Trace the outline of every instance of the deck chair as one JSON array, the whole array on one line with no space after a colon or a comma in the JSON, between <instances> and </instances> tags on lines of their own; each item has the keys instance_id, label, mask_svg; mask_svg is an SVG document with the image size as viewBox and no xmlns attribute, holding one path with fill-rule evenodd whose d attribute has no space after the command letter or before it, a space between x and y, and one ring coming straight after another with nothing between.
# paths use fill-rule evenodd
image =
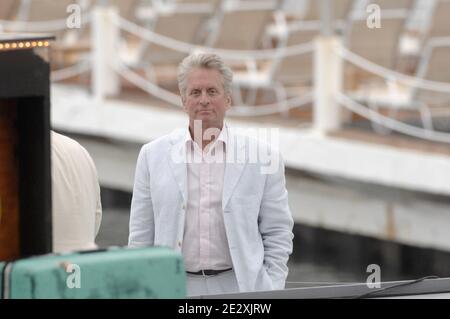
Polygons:
<instances>
[{"instance_id":1,"label":"deck chair","mask_svg":"<svg viewBox=\"0 0 450 319\"><path fill-rule=\"evenodd\" d=\"M138 18L137 13L141 5L143 5L143 0L109 0L105 3L109 6L112 6L116 8L120 17L139 25L142 24L142 20ZM122 40L125 42L120 45L123 47L136 47L138 42L139 42L137 38L131 35L127 34L123 34ZM90 41L91 34L90 25L88 25L83 31L80 37L82 41ZM91 0L90 9L97 5L102 4L102 0Z\"/></svg>"},{"instance_id":2,"label":"deck chair","mask_svg":"<svg viewBox=\"0 0 450 319\"><path fill-rule=\"evenodd\" d=\"M313 53L309 53L307 54L288 56L275 62L273 69L274 74L273 75L274 80L280 82L284 85L289 87L302 86L312 86L313 70ZM290 47L296 45L309 43L313 41L315 37L319 34L319 30L292 30L288 32L286 46Z\"/></svg>"},{"instance_id":3,"label":"deck chair","mask_svg":"<svg viewBox=\"0 0 450 319\"><path fill-rule=\"evenodd\" d=\"M274 81L281 83L287 88L306 87L312 86L313 74L313 54L303 54L301 55L295 55L283 58L273 62L271 67L272 77ZM303 20L298 21L282 22L286 24L285 45L289 47L301 44L310 43L320 34L320 5L319 1L311 1L308 2L307 13ZM335 17L337 20L342 22L346 20L353 6L353 0L334 0L334 11L337 13Z\"/></svg>"},{"instance_id":4,"label":"deck chair","mask_svg":"<svg viewBox=\"0 0 450 319\"><path fill-rule=\"evenodd\" d=\"M220 7L212 21L211 31L208 35L205 41L205 46L223 49L246 50L252 50L261 48L262 38L266 26L269 22L275 9L278 5L277 1L244 1L223 1Z\"/></svg>"},{"instance_id":5,"label":"deck chair","mask_svg":"<svg viewBox=\"0 0 450 319\"><path fill-rule=\"evenodd\" d=\"M423 51L422 57L417 70L417 77L423 79L440 82L450 83L450 72L447 66L450 55L450 36L448 37L437 37L429 40ZM417 100L431 106L438 105L444 105L450 108L450 93L438 92L414 88L411 94L413 100Z\"/></svg>"},{"instance_id":6,"label":"deck chair","mask_svg":"<svg viewBox=\"0 0 450 319\"><path fill-rule=\"evenodd\" d=\"M123 18L136 24L141 24L142 21L137 17L137 12L141 4L142 4L142 0L110 0L105 3L109 6L117 8L119 16ZM84 40L90 40L90 25L87 25L82 32L80 37ZM93 9L94 7L103 3L102 0L90 0L89 6L86 11Z\"/></svg>"},{"instance_id":7,"label":"deck chair","mask_svg":"<svg viewBox=\"0 0 450 319\"><path fill-rule=\"evenodd\" d=\"M430 24L425 37L423 41L426 44L428 40L434 37L446 37L450 36L450 21L449 17L450 7L450 0L437 0L433 12L433 14L430 20Z\"/></svg>"},{"instance_id":8,"label":"deck chair","mask_svg":"<svg viewBox=\"0 0 450 319\"><path fill-rule=\"evenodd\" d=\"M147 8L147 15L141 17L148 20L148 27L155 33L172 39L191 44L201 44L199 36L207 20L213 13L214 7L212 3L206 2L188 3L185 1L182 3L175 3L160 11L154 7ZM146 42L142 42L139 48L138 57L134 66L141 69L144 69L148 78L155 83L172 82L176 81L176 67L188 53L181 51L177 51L154 43Z\"/></svg>"},{"instance_id":9,"label":"deck chair","mask_svg":"<svg viewBox=\"0 0 450 319\"><path fill-rule=\"evenodd\" d=\"M81 15L85 14L90 1L76 0L60 0L56 1L50 0L22 0L18 9L17 21L38 22L49 21L54 21L58 20L63 21L71 14L67 12L68 5L76 4L81 6ZM55 31L51 30L47 31L43 30L38 32L51 33L56 37L56 42L70 41L69 38L74 38L74 35L80 31L76 29L61 28L63 29Z\"/></svg>"},{"instance_id":10,"label":"deck chair","mask_svg":"<svg viewBox=\"0 0 450 319\"><path fill-rule=\"evenodd\" d=\"M14 19L17 13L18 8L20 3L16 0L4 0L0 1L0 20L5 20L10 21Z\"/></svg>"},{"instance_id":11,"label":"deck chair","mask_svg":"<svg viewBox=\"0 0 450 319\"><path fill-rule=\"evenodd\" d=\"M287 108L285 102L290 96L299 95L302 90L307 91L305 88L311 88L313 80L313 53L308 53L304 54L275 58L265 64L265 66L258 71L248 72L235 72L234 77L234 85L239 88L249 88L250 90L245 102L235 92L234 100L241 104L253 105L255 102L257 89L262 89L266 93L272 90L275 95L275 100L281 113L286 116L288 112L282 111ZM301 29L297 30L292 28L286 27L284 33L278 35L277 48L281 50L285 47L311 43L319 33L319 29Z\"/></svg>"},{"instance_id":12,"label":"deck chair","mask_svg":"<svg viewBox=\"0 0 450 319\"><path fill-rule=\"evenodd\" d=\"M126 19L134 22L138 22L139 21L136 16L136 12L137 8L140 4L141 1L137 0L125 0L127 1L119 0L110 0L108 5L113 5L117 7L120 16Z\"/></svg>"},{"instance_id":13,"label":"deck chair","mask_svg":"<svg viewBox=\"0 0 450 319\"><path fill-rule=\"evenodd\" d=\"M66 27L64 23L71 13L67 11L68 6L72 4L80 5L82 18L88 11L88 7L91 0L60 0L56 1L50 0L24 0L15 2L17 7L14 21L21 22L28 22L32 23L41 22L52 22L59 21L61 25L60 30L50 30L41 29L31 32L38 33L54 34L56 40L52 45L51 55L52 67L60 68L73 63L67 61L66 50L68 49L73 52L78 51L83 47L79 40L81 32L83 32L84 26L79 29L70 29ZM4 5L4 0L0 3Z\"/></svg>"},{"instance_id":14,"label":"deck chair","mask_svg":"<svg viewBox=\"0 0 450 319\"><path fill-rule=\"evenodd\" d=\"M446 92L438 92L415 87L396 85L394 89L389 89L389 84L383 88L380 88L377 92L373 91L365 91L351 93L352 98L360 102L366 103L372 109L377 110L380 108L389 108L389 115L393 117L401 110L418 111L420 115L421 126L432 131L433 127L433 114L444 113L448 118L450 115L450 93ZM439 82L450 83L450 71L445 67L448 63L448 58L450 55L450 37L442 37L430 40L425 47L421 55L419 64L415 76L418 79L424 79ZM390 130L383 129L382 133L388 133Z\"/></svg>"},{"instance_id":15,"label":"deck chair","mask_svg":"<svg viewBox=\"0 0 450 319\"><path fill-rule=\"evenodd\" d=\"M209 31L204 42L205 46L222 49L235 50L257 50L266 46L264 37L266 33L266 28L269 24L275 11L279 5L278 1L272 0L266 0L260 1L250 0L246 1L240 0L223 0L220 5L214 16L209 22ZM240 85L248 84L249 78L253 86L255 72L259 72L261 66L259 62L254 60L249 56L240 61L232 60L225 61L232 67L236 76L235 86L233 91L235 96L233 100L240 102Z\"/></svg>"},{"instance_id":16,"label":"deck chair","mask_svg":"<svg viewBox=\"0 0 450 319\"><path fill-rule=\"evenodd\" d=\"M135 23L139 23L141 21L136 18L136 12L138 7L141 2L140 0L110 0L106 1L98 0L85 0L85 12L89 12L96 6L106 4L104 5L115 7L117 8L119 16ZM84 41L90 41L91 32L90 23L83 28L80 32L79 40Z\"/></svg>"},{"instance_id":17,"label":"deck chair","mask_svg":"<svg viewBox=\"0 0 450 319\"><path fill-rule=\"evenodd\" d=\"M64 0L60 1L44 0L26 0L21 2L21 6L27 8L23 14L26 16L20 17L26 21L38 21L55 20L64 19L69 15L66 11L67 7L71 4L78 4L78 0Z\"/></svg>"},{"instance_id":18,"label":"deck chair","mask_svg":"<svg viewBox=\"0 0 450 319\"><path fill-rule=\"evenodd\" d=\"M381 28L368 28L366 22L366 15L363 15L350 21L349 25L344 35L344 45L352 52L365 58L378 65L391 69L395 69L397 64L397 60L399 53L399 41L404 29L405 22L409 13L408 11L388 10L384 10L382 14ZM371 74L364 72L350 64L346 63L344 67L347 80L345 85L349 84L351 89L355 89L355 83L362 84L372 81L374 78Z\"/></svg>"},{"instance_id":19,"label":"deck chair","mask_svg":"<svg viewBox=\"0 0 450 319\"><path fill-rule=\"evenodd\" d=\"M286 21L289 21L289 29L297 31L298 30L307 29L315 29L320 30L321 25L320 6L320 1L314 0L310 0L303 3L303 9L297 12L291 12L284 10L283 11ZM332 0L333 4L333 22L334 29L337 33L341 34L344 29L346 28L350 14L356 0Z\"/></svg>"},{"instance_id":20,"label":"deck chair","mask_svg":"<svg viewBox=\"0 0 450 319\"><path fill-rule=\"evenodd\" d=\"M366 2L366 6L370 4L377 4L380 8L382 10L388 10L403 9L407 10L411 9L414 2L414 0L365 0Z\"/></svg>"},{"instance_id":21,"label":"deck chair","mask_svg":"<svg viewBox=\"0 0 450 319\"><path fill-rule=\"evenodd\" d=\"M169 0L168 2L172 1L172 2L181 4L186 3L192 4L194 3L199 4L197 3L210 4L214 6L218 5L221 0Z\"/></svg>"},{"instance_id":22,"label":"deck chair","mask_svg":"<svg viewBox=\"0 0 450 319\"><path fill-rule=\"evenodd\" d=\"M346 20L349 14L353 4L353 0L333 0L333 14L335 20ZM308 21L312 20L313 21L321 19L320 14L320 1L314 0L308 0L306 7L306 13L302 20Z\"/></svg>"}]
</instances>

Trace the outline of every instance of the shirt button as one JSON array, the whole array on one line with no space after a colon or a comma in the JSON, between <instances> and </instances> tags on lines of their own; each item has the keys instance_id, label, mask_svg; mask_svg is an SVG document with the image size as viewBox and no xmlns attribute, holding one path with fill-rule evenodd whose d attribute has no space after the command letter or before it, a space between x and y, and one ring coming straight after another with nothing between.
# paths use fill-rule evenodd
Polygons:
<instances>
[{"instance_id":1,"label":"shirt button","mask_svg":"<svg viewBox=\"0 0 450 319\"><path fill-rule=\"evenodd\" d=\"M186 206L183 202L182 207L182 209L185 210L186 208Z\"/></svg>"},{"instance_id":2,"label":"shirt button","mask_svg":"<svg viewBox=\"0 0 450 319\"><path fill-rule=\"evenodd\" d=\"M178 243L178 247L180 247L181 249L182 243L180 240Z\"/></svg>"}]
</instances>

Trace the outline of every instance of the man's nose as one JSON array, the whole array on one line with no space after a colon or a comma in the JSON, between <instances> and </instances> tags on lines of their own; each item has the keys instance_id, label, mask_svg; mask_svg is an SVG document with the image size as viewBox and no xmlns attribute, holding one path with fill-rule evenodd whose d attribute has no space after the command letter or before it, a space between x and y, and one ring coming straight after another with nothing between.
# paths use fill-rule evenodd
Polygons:
<instances>
[{"instance_id":1,"label":"man's nose","mask_svg":"<svg viewBox=\"0 0 450 319\"><path fill-rule=\"evenodd\" d=\"M200 104L203 105L208 105L210 101L209 102L209 97L206 92L202 92L200 99Z\"/></svg>"}]
</instances>

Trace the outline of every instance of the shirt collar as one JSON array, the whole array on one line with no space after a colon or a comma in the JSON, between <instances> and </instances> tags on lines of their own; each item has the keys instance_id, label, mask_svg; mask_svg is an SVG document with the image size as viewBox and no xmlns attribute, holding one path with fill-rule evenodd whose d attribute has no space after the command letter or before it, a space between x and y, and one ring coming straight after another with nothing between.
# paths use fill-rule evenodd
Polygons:
<instances>
[{"instance_id":1,"label":"shirt collar","mask_svg":"<svg viewBox=\"0 0 450 319\"><path fill-rule=\"evenodd\" d=\"M228 141L228 129L226 123L225 124L224 122L223 127L219 135L215 141L213 142L214 144L210 146L212 147L219 141L223 143L224 147L224 151L226 150L226 146ZM185 144L190 143L188 144L193 145L194 142L192 138L189 130L189 126L188 126L185 133L184 142ZM210 147L207 148L210 149Z\"/></svg>"}]
</instances>

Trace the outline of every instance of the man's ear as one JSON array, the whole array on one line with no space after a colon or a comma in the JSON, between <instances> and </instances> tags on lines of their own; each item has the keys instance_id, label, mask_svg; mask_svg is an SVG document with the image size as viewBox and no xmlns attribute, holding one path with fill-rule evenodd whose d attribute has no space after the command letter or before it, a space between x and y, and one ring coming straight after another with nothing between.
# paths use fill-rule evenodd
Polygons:
<instances>
[{"instance_id":1,"label":"man's ear","mask_svg":"<svg viewBox=\"0 0 450 319\"><path fill-rule=\"evenodd\" d=\"M227 95L226 102L226 110L229 110L231 107L231 101L232 103L231 95Z\"/></svg>"}]
</instances>

